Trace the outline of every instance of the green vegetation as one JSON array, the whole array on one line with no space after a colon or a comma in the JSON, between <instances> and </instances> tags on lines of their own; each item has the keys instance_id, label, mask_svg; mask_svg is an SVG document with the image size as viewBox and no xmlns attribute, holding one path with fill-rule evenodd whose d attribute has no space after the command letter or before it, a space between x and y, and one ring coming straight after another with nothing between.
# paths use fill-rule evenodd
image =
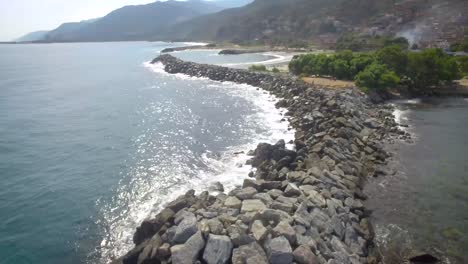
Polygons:
<instances>
[{"instance_id":1,"label":"green vegetation","mask_svg":"<svg viewBox=\"0 0 468 264\"><path fill-rule=\"evenodd\" d=\"M355 80L357 86L363 88L363 90L367 91L370 89L385 89L390 87L394 87L399 84L400 80L396 73L388 69L386 65L375 62L370 65L364 70L356 75Z\"/></svg>"},{"instance_id":2,"label":"green vegetation","mask_svg":"<svg viewBox=\"0 0 468 264\"><path fill-rule=\"evenodd\" d=\"M461 231L453 227L449 227L443 230L442 229L442 234L444 238L451 240L455 240L456 241L460 239L463 235L463 233L461 233Z\"/></svg>"},{"instance_id":3,"label":"green vegetation","mask_svg":"<svg viewBox=\"0 0 468 264\"><path fill-rule=\"evenodd\" d=\"M373 37L365 36L360 36L354 33L348 33L341 36L338 40L336 46L336 50L341 50L362 51L379 49L384 47L391 46L395 45L400 47L405 50L409 48L409 43L407 39L402 37L395 38L382 36L371 36Z\"/></svg>"},{"instance_id":4,"label":"green vegetation","mask_svg":"<svg viewBox=\"0 0 468 264\"><path fill-rule=\"evenodd\" d=\"M292 73L298 75L311 75L332 77L345 80L356 80L356 85L366 90L380 90L397 86L403 84L414 91L419 91L458 79L468 72L468 57L453 57L448 55L439 49L427 49L420 52L411 52L406 50L399 45L391 45L378 50L374 52L364 52L360 53L347 50L339 52L335 54L308 54L295 57L289 64L289 68Z\"/></svg>"},{"instance_id":5,"label":"green vegetation","mask_svg":"<svg viewBox=\"0 0 468 264\"><path fill-rule=\"evenodd\" d=\"M248 69L251 71L265 72L269 72L268 68L264 65L251 65ZM278 68L274 67L271 70L272 73L280 73L280 70Z\"/></svg>"},{"instance_id":6,"label":"green vegetation","mask_svg":"<svg viewBox=\"0 0 468 264\"><path fill-rule=\"evenodd\" d=\"M450 50L454 52L468 52L468 39L466 39L458 43L455 43L450 46Z\"/></svg>"},{"instance_id":7,"label":"green vegetation","mask_svg":"<svg viewBox=\"0 0 468 264\"><path fill-rule=\"evenodd\" d=\"M262 72L268 71L265 65L251 65L249 68L249 70L254 71L264 71Z\"/></svg>"},{"instance_id":8,"label":"green vegetation","mask_svg":"<svg viewBox=\"0 0 468 264\"><path fill-rule=\"evenodd\" d=\"M459 66L460 72L461 70L461 75L466 78L468 78L468 56L459 56L461 57L456 57L456 60Z\"/></svg>"}]
</instances>

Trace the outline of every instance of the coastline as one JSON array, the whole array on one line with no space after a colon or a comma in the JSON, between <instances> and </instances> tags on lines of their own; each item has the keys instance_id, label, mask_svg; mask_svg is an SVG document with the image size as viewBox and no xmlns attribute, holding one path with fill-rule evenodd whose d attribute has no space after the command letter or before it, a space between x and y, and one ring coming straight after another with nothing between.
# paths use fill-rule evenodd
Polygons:
<instances>
[{"instance_id":1,"label":"coastline","mask_svg":"<svg viewBox=\"0 0 468 264\"><path fill-rule=\"evenodd\" d=\"M259 144L250 162L257 170L249 175L255 179L245 179L242 188L235 189L227 195L221 192L214 197L205 191L198 196L192 190L170 203L153 219L144 221L134 235L135 248L113 263L166 263L170 260L174 263L191 263L200 258L209 263L230 261L242 264L248 258L255 258L258 263L288 263L294 260L299 263L373 263L378 260L372 255L373 233L368 218L369 214L361 203L366 199L362 192L362 186L367 177L376 175L389 156L380 142L402 133L394 120L390 107L370 104L361 92L354 90L329 90L311 87L299 81L264 73L254 73L247 71L181 61L169 55L162 55L151 63L162 63L168 73L178 73L220 81L244 83L267 90L279 98L283 98L277 105L288 109L291 124L296 131L295 151L286 149L283 141L274 145Z\"/></svg>"}]
</instances>

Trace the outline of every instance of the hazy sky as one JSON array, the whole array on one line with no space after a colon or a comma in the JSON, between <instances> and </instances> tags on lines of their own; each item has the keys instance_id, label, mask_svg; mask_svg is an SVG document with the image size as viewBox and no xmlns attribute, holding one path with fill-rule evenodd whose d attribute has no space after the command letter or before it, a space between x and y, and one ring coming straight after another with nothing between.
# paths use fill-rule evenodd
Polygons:
<instances>
[{"instance_id":1,"label":"hazy sky","mask_svg":"<svg viewBox=\"0 0 468 264\"><path fill-rule=\"evenodd\" d=\"M0 0L0 41L8 41L16 38L33 31L54 29L62 23L67 22L81 21L81 20L100 17L116 9L126 5L134 5L154 2L157 0Z\"/></svg>"}]
</instances>

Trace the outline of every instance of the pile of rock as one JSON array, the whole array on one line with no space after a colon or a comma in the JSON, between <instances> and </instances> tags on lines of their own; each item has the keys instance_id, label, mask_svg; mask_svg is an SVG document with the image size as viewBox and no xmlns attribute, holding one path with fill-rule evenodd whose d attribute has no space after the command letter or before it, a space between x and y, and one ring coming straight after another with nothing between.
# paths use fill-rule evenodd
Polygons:
<instances>
[{"instance_id":1,"label":"pile of rock","mask_svg":"<svg viewBox=\"0 0 468 264\"><path fill-rule=\"evenodd\" d=\"M370 104L362 93L352 90L334 91L308 86L299 81L273 75L185 62L164 54L152 62L162 62L169 73L183 73L193 76L207 77L214 80L239 82L261 87L282 98L278 106L287 107L291 125L297 130L294 150L287 149L283 140L274 145L260 144L252 154L252 158L248 163L256 168L240 187L226 194L222 192L215 195L205 192L198 195L190 191L169 204L153 219L143 222L134 235L135 248L114 263L136 264L149 263L318 263L338 264L371 263L377 261L370 254L373 242L373 232L368 218L369 214L361 202L367 198L362 191L362 185L366 178L383 172L386 158L390 155L383 149L382 141L394 134L400 134L389 108Z\"/></svg>"}]
</instances>

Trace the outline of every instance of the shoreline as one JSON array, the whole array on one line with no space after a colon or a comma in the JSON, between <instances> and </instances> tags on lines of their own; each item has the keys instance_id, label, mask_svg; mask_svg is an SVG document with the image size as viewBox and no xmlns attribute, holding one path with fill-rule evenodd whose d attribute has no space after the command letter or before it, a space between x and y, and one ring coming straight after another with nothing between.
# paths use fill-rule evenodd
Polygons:
<instances>
[{"instance_id":1,"label":"shoreline","mask_svg":"<svg viewBox=\"0 0 468 264\"><path fill-rule=\"evenodd\" d=\"M368 213L361 202L366 199L361 190L366 178L377 175L389 155L380 142L402 133L398 128L389 106L371 105L363 94L355 90L332 90L313 88L300 81L264 73L258 73L210 65L185 62L168 55L162 55L151 62L162 63L169 74L178 73L215 80L249 84L263 89L282 99L276 106L287 108L291 125L296 129L295 151L286 149L283 140L274 145L259 144L249 163L258 169L249 175L252 179L246 179L242 187L225 194L221 192L214 196L205 191L197 196L191 191L171 202L153 219L144 221L134 235L135 248L112 263L169 263L192 263L198 259L210 263L241 263L254 257L257 263L290 263L294 260L298 263L375 263L378 259L373 254L373 234Z\"/></svg>"}]
</instances>

